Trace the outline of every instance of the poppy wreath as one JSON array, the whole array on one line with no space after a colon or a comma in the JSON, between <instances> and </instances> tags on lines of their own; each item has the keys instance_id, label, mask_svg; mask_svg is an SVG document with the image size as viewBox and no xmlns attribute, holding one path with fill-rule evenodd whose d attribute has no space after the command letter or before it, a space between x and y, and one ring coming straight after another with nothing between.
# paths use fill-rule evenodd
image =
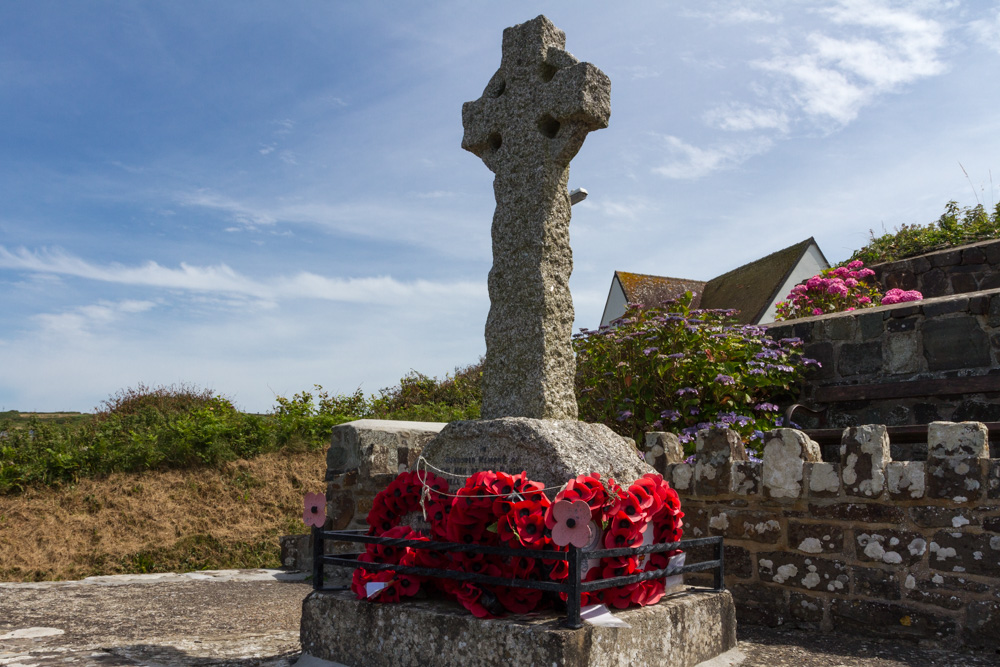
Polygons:
<instances>
[{"instance_id":1,"label":"poppy wreath","mask_svg":"<svg viewBox=\"0 0 1000 667\"><path fill-rule=\"evenodd\" d=\"M602 537L597 547L616 548L680 541L684 517L677 494L659 474L647 474L625 489L611 479L604 481L595 473L572 478L550 501L542 484L528 479L525 471L517 475L483 470L467 478L463 486L451 494L444 479L422 470L402 473L377 495L368 516L369 534L394 538L444 541L540 550L565 551L568 547L553 542L553 533L580 546L596 527ZM492 618L507 613L526 613L555 602L551 594L532 589L495 586L399 574L393 571L370 572L361 567L355 570L351 588L359 599L392 602L434 589L459 602L477 617ZM462 553L439 553L430 550L367 545L366 553L360 555L358 561L430 567L524 580L561 581L569 576L568 561ZM601 603L617 608L655 604L664 596L664 580L652 580L582 594L581 605ZM604 559L588 568L584 581L627 575L665 568L674 552ZM403 520L416 512L426 521L418 531Z\"/></svg>"}]
</instances>

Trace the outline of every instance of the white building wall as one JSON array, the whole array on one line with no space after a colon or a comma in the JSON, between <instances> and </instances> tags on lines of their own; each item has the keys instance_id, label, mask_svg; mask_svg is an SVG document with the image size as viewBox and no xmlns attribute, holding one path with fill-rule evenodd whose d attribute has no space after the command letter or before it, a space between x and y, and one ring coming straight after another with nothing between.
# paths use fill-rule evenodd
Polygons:
<instances>
[{"instance_id":1,"label":"white building wall","mask_svg":"<svg viewBox=\"0 0 1000 667\"><path fill-rule=\"evenodd\" d=\"M601 326L606 326L612 321L621 317L625 314L627 305L624 291L616 274L614 275L604 311L601 322Z\"/></svg>"},{"instance_id":2,"label":"white building wall","mask_svg":"<svg viewBox=\"0 0 1000 667\"><path fill-rule=\"evenodd\" d=\"M787 280L782 285L776 297L764 312L759 323L769 323L774 321L777 303L785 300L794 286L821 272L829 266L816 244L811 244L803 255L798 264L794 267Z\"/></svg>"}]
</instances>

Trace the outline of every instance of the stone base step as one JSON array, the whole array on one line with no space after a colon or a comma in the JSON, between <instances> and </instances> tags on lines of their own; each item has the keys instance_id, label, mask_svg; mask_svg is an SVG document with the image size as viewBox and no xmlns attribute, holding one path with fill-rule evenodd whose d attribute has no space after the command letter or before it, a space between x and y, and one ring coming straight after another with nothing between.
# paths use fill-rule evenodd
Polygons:
<instances>
[{"instance_id":1,"label":"stone base step","mask_svg":"<svg viewBox=\"0 0 1000 667\"><path fill-rule=\"evenodd\" d=\"M508 616L500 619L478 619L456 603L445 600L427 600L382 604L360 601L349 591L313 592L304 600L301 630L302 649L305 655L354 667L409 666L428 665L472 667L498 665L608 667L642 665L680 667L692 667L725 654L737 646L735 608L730 593L696 589L670 596L653 606L615 611L614 616L629 623L630 628L590 626L571 631L561 626L565 616L550 612Z\"/></svg>"}]
</instances>

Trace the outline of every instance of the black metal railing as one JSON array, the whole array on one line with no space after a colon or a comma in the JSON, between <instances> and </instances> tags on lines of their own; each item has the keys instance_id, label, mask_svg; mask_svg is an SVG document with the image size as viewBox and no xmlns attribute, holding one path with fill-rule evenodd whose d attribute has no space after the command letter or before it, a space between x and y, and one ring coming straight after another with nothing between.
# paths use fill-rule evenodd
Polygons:
<instances>
[{"instance_id":1,"label":"black metal railing","mask_svg":"<svg viewBox=\"0 0 1000 667\"><path fill-rule=\"evenodd\" d=\"M582 627L580 597L584 593L692 572L712 570L714 575L713 590L724 591L724 557L722 537L696 538L677 542L621 548L586 551L571 545L567 551L550 551L433 541L368 536L362 531L330 531L313 528L313 590L342 590L324 587L324 565L339 565L354 569L362 567L369 571L390 570L404 574L516 588L525 588L567 594L567 618L564 626L574 629ZM360 554L325 554L324 543L328 540L380 545L386 547L405 547L430 550L440 553L457 552L479 553L510 557L514 556L549 561L568 561L569 575L564 582L528 580L489 576L478 573L384 563L361 562L356 559ZM685 550L702 545L714 545L714 559L635 574L588 581L582 581L582 565L584 560L651 554L681 549Z\"/></svg>"}]
</instances>

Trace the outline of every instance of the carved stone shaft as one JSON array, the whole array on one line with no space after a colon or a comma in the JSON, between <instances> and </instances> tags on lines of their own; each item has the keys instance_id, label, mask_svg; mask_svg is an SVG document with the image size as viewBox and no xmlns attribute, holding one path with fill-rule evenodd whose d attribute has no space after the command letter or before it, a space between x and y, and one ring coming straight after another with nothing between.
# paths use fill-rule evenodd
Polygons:
<instances>
[{"instance_id":1,"label":"carved stone shaft","mask_svg":"<svg viewBox=\"0 0 1000 667\"><path fill-rule=\"evenodd\" d=\"M492 229L494 263L488 281L491 306L485 331L487 350L483 376L482 418L525 417L544 419L577 419L577 409L574 389L575 361L571 341L574 312L569 286L573 258L569 240L570 204L567 187L570 162L590 131L607 127L610 110L610 80L590 63L581 63L564 50L566 36L542 15L534 20L504 30L502 64L478 100L463 104L464 148L480 157L495 175L494 190L497 204Z\"/></svg>"}]
</instances>

